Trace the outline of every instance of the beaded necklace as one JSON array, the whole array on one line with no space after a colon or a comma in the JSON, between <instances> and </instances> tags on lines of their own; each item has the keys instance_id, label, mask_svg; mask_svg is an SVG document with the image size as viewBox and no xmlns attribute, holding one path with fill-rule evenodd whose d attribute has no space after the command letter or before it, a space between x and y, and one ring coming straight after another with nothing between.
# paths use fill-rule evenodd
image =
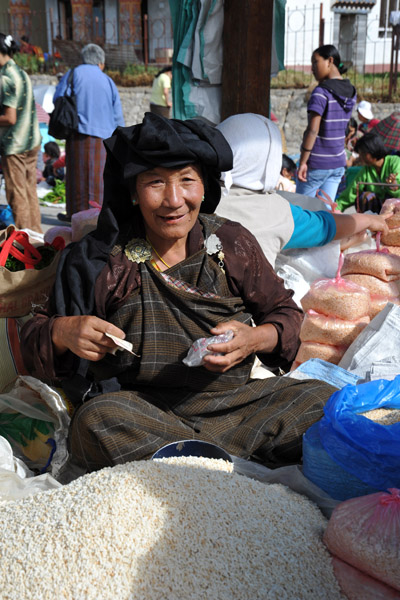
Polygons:
<instances>
[{"instance_id":1,"label":"beaded necklace","mask_svg":"<svg viewBox=\"0 0 400 600\"><path fill-rule=\"evenodd\" d=\"M148 237L146 235L146 239L147 241L150 245L152 249L158 258L168 269L171 268L163 259L156 250L151 243ZM158 270L159 271L161 271L160 267L159 267L156 262L152 257L150 261L152 265L152 266Z\"/></svg>"}]
</instances>

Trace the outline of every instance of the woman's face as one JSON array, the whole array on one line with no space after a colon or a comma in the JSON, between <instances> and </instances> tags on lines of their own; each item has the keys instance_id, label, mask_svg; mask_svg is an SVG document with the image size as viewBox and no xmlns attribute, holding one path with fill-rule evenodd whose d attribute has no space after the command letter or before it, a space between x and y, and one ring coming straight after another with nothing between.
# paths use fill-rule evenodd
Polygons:
<instances>
[{"instance_id":1,"label":"woman's face","mask_svg":"<svg viewBox=\"0 0 400 600\"><path fill-rule=\"evenodd\" d=\"M354 137L356 134L356 128L351 126L349 126L348 133L347 137L350 138Z\"/></svg>"},{"instance_id":2,"label":"woman's face","mask_svg":"<svg viewBox=\"0 0 400 600\"><path fill-rule=\"evenodd\" d=\"M359 154L360 163L365 166L379 167L382 160L383 159L377 159L372 156L369 152L360 151Z\"/></svg>"},{"instance_id":3,"label":"woman's face","mask_svg":"<svg viewBox=\"0 0 400 600\"><path fill-rule=\"evenodd\" d=\"M204 187L200 169L197 165L189 165L182 168L170 168L158 167L140 174L136 177L136 201L140 208L144 220L146 231L152 243L156 244L157 240L168 241L175 241L181 239L185 239L195 223L199 212L204 193Z\"/></svg>"},{"instance_id":4,"label":"woman's face","mask_svg":"<svg viewBox=\"0 0 400 600\"><path fill-rule=\"evenodd\" d=\"M312 72L314 76L317 81L321 81L327 78L330 72L331 66L333 60L331 57L327 59L324 58L318 54L314 53L311 60L312 66Z\"/></svg>"}]
</instances>

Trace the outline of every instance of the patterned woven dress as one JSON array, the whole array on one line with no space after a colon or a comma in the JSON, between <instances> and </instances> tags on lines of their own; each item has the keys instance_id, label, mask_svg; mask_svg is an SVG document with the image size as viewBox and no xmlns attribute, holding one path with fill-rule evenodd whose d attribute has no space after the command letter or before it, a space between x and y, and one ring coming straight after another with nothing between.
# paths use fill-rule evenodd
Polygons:
<instances>
[{"instance_id":1,"label":"patterned woven dress","mask_svg":"<svg viewBox=\"0 0 400 600\"><path fill-rule=\"evenodd\" d=\"M206 246L182 262L161 273L153 267L149 258L140 264L141 285L108 320L126 332L126 339L132 343L134 354L119 352L91 365L91 371L98 378L117 377L122 390L98 396L84 403L75 413L70 434L71 450L76 460L91 470L132 460L148 458L164 444L181 439L201 439L220 445L232 454L254 459L272 466L294 462L300 460L302 435L308 427L322 416L323 406L335 389L320 381L300 381L279 377L252 380L250 376L254 355L224 373L213 373L202 367L188 367L182 361L194 341L202 337L210 337L210 328L223 321L237 320L250 325L251 318L242 298L231 294L221 262L207 252L207 242L224 221L217 217L201 215ZM113 250L114 255L122 250L118 245Z\"/></svg>"}]
</instances>

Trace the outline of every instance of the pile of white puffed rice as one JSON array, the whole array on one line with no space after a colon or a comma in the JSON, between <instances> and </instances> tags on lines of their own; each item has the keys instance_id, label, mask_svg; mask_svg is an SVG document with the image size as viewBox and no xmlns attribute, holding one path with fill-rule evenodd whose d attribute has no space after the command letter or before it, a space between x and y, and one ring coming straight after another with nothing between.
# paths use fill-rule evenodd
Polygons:
<instances>
[{"instance_id":1,"label":"pile of white puffed rice","mask_svg":"<svg viewBox=\"0 0 400 600\"><path fill-rule=\"evenodd\" d=\"M321 540L327 522L316 506L303 497L280 485L266 485L231 472L232 465L224 461L194 458L180 458L137 462L106 469L82 477L63 487L4 504L0 508L0 595L2 600L70 599L75 600L250 600L265 599L294 600L333 600L343 598L334 576L330 557Z\"/></svg>"}]
</instances>

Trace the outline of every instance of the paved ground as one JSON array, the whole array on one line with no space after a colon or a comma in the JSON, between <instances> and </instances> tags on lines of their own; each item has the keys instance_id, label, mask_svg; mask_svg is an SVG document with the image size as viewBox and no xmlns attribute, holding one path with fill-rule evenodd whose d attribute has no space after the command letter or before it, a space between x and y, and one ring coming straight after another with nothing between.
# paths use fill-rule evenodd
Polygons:
<instances>
[{"instance_id":1,"label":"paved ground","mask_svg":"<svg viewBox=\"0 0 400 600\"><path fill-rule=\"evenodd\" d=\"M65 209L58 207L60 206L49 207L45 206L41 206L40 209L41 209L42 221L41 220L43 232L47 231L50 228L56 226L67 226L68 224L64 222L59 221L57 218L57 214L60 212L64 212Z\"/></svg>"}]
</instances>

